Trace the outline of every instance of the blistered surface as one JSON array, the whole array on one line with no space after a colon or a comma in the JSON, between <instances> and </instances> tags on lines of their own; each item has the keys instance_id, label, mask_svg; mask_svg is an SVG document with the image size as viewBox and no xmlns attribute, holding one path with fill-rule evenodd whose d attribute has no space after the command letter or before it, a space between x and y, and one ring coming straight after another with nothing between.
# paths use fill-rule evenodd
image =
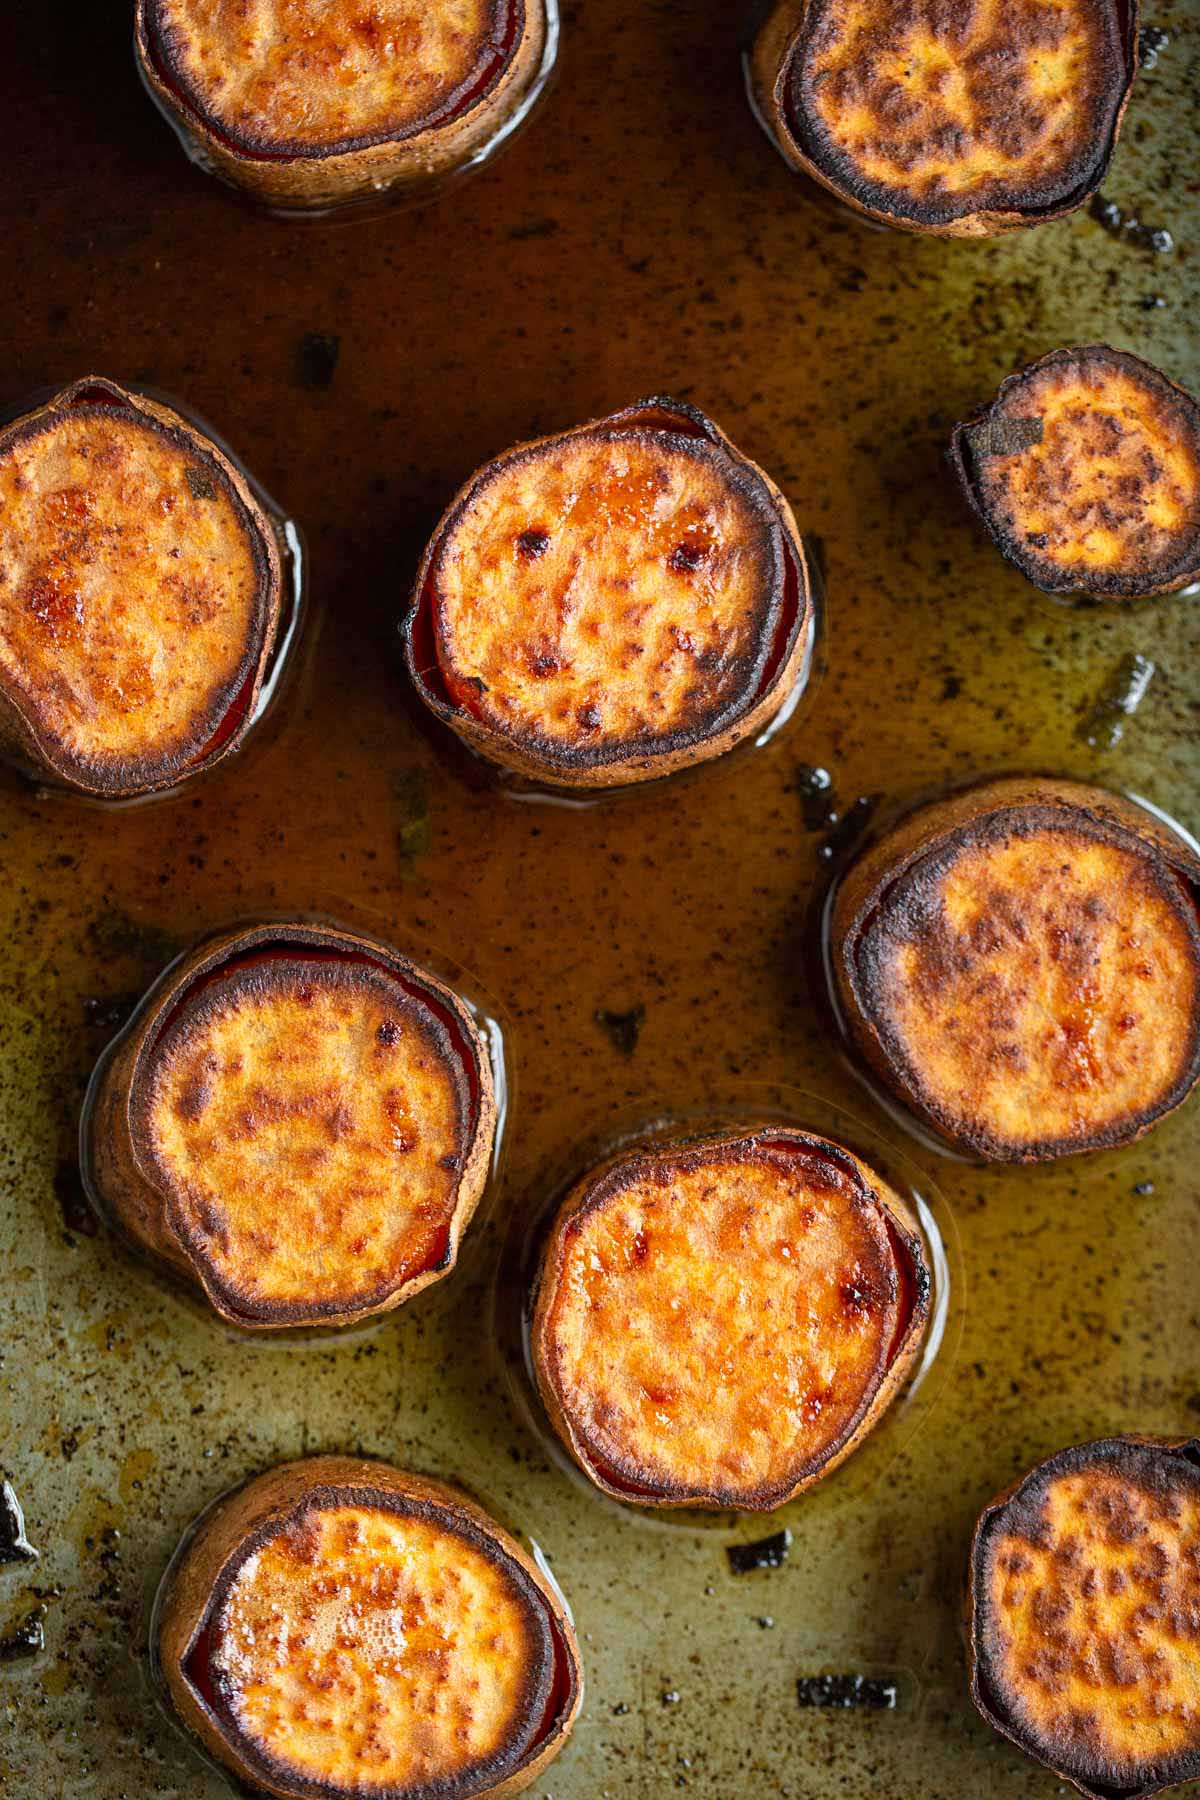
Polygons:
<instances>
[{"instance_id":1,"label":"blistered surface","mask_svg":"<svg viewBox=\"0 0 1200 1800\"><path fill-rule=\"evenodd\" d=\"M1036 764L1140 791L1194 826L1196 601L1181 596L1133 610L1072 611L1031 589L969 520L942 460L949 433L1013 368L1058 344L1110 337L1198 387L1189 281L1197 120L1188 93L1197 29L1184 3L1149 13L1173 37L1139 85L1106 194L1179 240L1174 255L1143 252L1084 215L985 245L902 240L811 206L752 120L739 86L735 19L726 7L633 8L601 0L573 12L556 89L506 158L432 208L347 227L266 225L174 155L130 65L125 16L97 0L71 9L20 9L0 75L24 178L4 184L3 391L12 398L97 365L182 393L212 419L310 535L319 654L284 731L180 799L110 817L3 786L2 1218L5 1236L0 1438L41 1563L0 1565L0 1631L20 1623L47 1589L44 1653L0 1667L0 1767L21 1792L94 1800L219 1800L226 1790L154 1714L135 1661L146 1599L185 1524L213 1494L262 1465L309 1450L361 1448L469 1485L545 1547L578 1618L588 1691L573 1741L532 1791L562 1800L759 1797L1050 1800L1058 1786L975 1719L958 1638L960 1581L975 1513L1000 1486L1057 1446L1124 1426L1175 1432L1200 1418L1194 1243L1200 1112L1193 1104L1126 1153L1026 1170L975 1170L911 1147L946 1195L964 1248L966 1316L960 1349L917 1431L896 1408L844 1468L772 1520L648 1525L571 1480L523 1421L482 1335L488 1281L509 1210L537 1206L546 1169L619 1109L703 1106L727 1082L778 1079L837 1095L867 1118L872 1104L837 1060L799 948L828 832L805 827L806 766L831 773L830 806L852 820L859 795L933 787L972 771ZM121 996L138 992L181 943L235 915L323 906L418 953L439 945L505 1001L515 1075L503 1191L471 1226L459 1270L385 1322L335 1343L245 1345L74 1219L72 1113ZM587 811L510 803L432 734L405 694L392 630L419 553L456 487L498 449L664 389L696 399L778 480L826 545L829 626L803 715L761 752ZM796 1679L827 1672L897 1679L895 1710L798 1708ZM1079 730L1126 655L1156 664L1116 749ZM724 1546L786 1526L793 1536L784 1566L734 1576ZM305 345L339 339L317 368Z\"/></svg>"}]
</instances>

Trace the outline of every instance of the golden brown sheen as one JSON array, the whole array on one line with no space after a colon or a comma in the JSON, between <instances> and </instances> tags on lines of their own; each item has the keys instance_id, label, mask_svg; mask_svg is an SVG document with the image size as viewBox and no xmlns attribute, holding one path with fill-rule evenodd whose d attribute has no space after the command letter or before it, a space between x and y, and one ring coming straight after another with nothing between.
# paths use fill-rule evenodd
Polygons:
<instances>
[{"instance_id":1,"label":"golden brown sheen","mask_svg":"<svg viewBox=\"0 0 1200 1800\"><path fill-rule=\"evenodd\" d=\"M776 577L778 530L764 496L731 474L719 450L700 440L630 428L577 434L499 461L474 486L433 563L439 662L453 698L507 732L565 746L655 745L679 733L711 730L744 699L771 646L763 641Z\"/></svg>"},{"instance_id":2,"label":"golden brown sheen","mask_svg":"<svg viewBox=\"0 0 1200 1800\"><path fill-rule=\"evenodd\" d=\"M855 1040L900 1096L958 1146L994 1160L1038 1159L1130 1141L1181 1101L1200 1075L1200 939L1195 886L1200 868L1183 844L1130 802L1078 784L1005 778L918 809L874 842L841 880L831 923L835 977Z\"/></svg>"},{"instance_id":3,"label":"golden brown sheen","mask_svg":"<svg viewBox=\"0 0 1200 1800\"><path fill-rule=\"evenodd\" d=\"M1200 1773L1200 1472L1192 1462L1161 1447L1110 1439L1053 1457L985 1516L975 1559L975 1628L979 1650L979 1690L986 1709L1027 1749L1088 1791L1145 1792Z\"/></svg>"},{"instance_id":4,"label":"golden brown sheen","mask_svg":"<svg viewBox=\"0 0 1200 1800\"><path fill-rule=\"evenodd\" d=\"M301 1308L313 1314L368 1302L443 1258L468 1128L463 1074L439 1022L383 972L343 962L311 960L298 956L234 968L189 998L155 1044L153 1059L132 1104L144 1116L147 1152L156 1180L170 1193L176 1231L205 1261L214 1284L248 1317Z\"/></svg>"},{"instance_id":5,"label":"golden brown sheen","mask_svg":"<svg viewBox=\"0 0 1200 1800\"><path fill-rule=\"evenodd\" d=\"M395 1513L378 1506L344 1503L309 1511L255 1549L238 1570L214 1619L210 1665L214 1685L241 1732L269 1761L344 1793L430 1791L435 1781L454 1781L501 1752L519 1756L537 1729L538 1715L529 1702L548 1681L551 1650L543 1623L503 1562L433 1519Z\"/></svg>"},{"instance_id":6,"label":"golden brown sheen","mask_svg":"<svg viewBox=\"0 0 1200 1800\"><path fill-rule=\"evenodd\" d=\"M792 127L813 160L858 200L883 211L939 224L974 212L1047 211L1068 202L1090 179L1107 154L1124 93L1125 67L1119 17L1114 0L811 0L794 51L787 82Z\"/></svg>"},{"instance_id":7,"label":"golden brown sheen","mask_svg":"<svg viewBox=\"0 0 1200 1800\"><path fill-rule=\"evenodd\" d=\"M895 1219L854 1160L815 1141L796 1142L781 1133L625 1157L569 1197L544 1253L534 1328L536 1369L552 1413L584 1467L606 1487L639 1498L758 1507L776 1504L839 1459L868 1410L910 1325L915 1301L913 1270L899 1267Z\"/></svg>"},{"instance_id":8,"label":"golden brown sheen","mask_svg":"<svg viewBox=\"0 0 1200 1800\"><path fill-rule=\"evenodd\" d=\"M174 85L202 119L248 153L318 155L366 143L403 138L481 96L503 68L509 0L445 0L433 6L407 0L158 0L148 8L152 42Z\"/></svg>"},{"instance_id":9,"label":"golden brown sheen","mask_svg":"<svg viewBox=\"0 0 1200 1800\"><path fill-rule=\"evenodd\" d=\"M1127 354L1093 346L1057 352L1007 381L994 404L962 433L969 490L997 544L1030 579L1045 590L1136 596L1183 585L1200 570L1200 406L1151 366Z\"/></svg>"},{"instance_id":10,"label":"golden brown sheen","mask_svg":"<svg viewBox=\"0 0 1200 1800\"><path fill-rule=\"evenodd\" d=\"M107 786L137 785L183 769L203 752L254 669L267 614L262 552L244 506L216 462L146 414L110 405L80 405L42 415L31 429L14 433L0 453L0 685L58 767Z\"/></svg>"}]
</instances>

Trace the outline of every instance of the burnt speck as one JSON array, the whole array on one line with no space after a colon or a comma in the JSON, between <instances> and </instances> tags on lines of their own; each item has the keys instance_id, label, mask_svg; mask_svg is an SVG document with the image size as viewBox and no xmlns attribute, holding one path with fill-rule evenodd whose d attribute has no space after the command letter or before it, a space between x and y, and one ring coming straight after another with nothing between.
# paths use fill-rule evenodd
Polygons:
<instances>
[{"instance_id":1,"label":"burnt speck","mask_svg":"<svg viewBox=\"0 0 1200 1800\"><path fill-rule=\"evenodd\" d=\"M1116 747L1125 736L1125 721L1135 713L1144 699L1156 672L1156 663L1139 653L1128 653L1120 659L1104 688L1082 718L1077 732L1081 740L1090 747L1108 750Z\"/></svg>"},{"instance_id":2,"label":"burnt speck","mask_svg":"<svg viewBox=\"0 0 1200 1800\"><path fill-rule=\"evenodd\" d=\"M528 560L536 560L544 556L550 545L550 535L542 529L528 529L520 533L516 540L516 547L519 555Z\"/></svg>"},{"instance_id":3,"label":"burnt speck","mask_svg":"<svg viewBox=\"0 0 1200 1800\"><path fill-rule=\"evenodd\" d=\"M1173 235L1169 230L1146 223L1134 212L1127 213L1115 202L1097 194L1093 199L1089 208L1090 216L1111 235L1132 246L1156 254L1170 254L1175 248Z\"/></svg>"},{"instance_id":4,"label":"burnt speck","mask_svg":"<svg viewBox=\"0 0 1200 1800\"><path fill-rule=\"evenodd\" d=\"M781 1568L786 1561L792 1538L791 1530L785 1529L766 1537L749 1542L726 1546L726 1553L732 1573L743 1574L757 1570Z\"/></svg>"},{"instance_id":5,"label":"burnt speck","mask_svg":"<svg viewBox=\"0 0 1200 1800\"><path fill-rule=\"evenodd\" d=\"M683 541L675 546L668 559L668 567L676 573L692 573L700 568L708 553L707 546L695 542Z\"/></svg>"},{"instance_id":6,"label":"burnt speck","mask_svg":"<svg viewBox=\"0 0 1200 1800\"><path fill-rule=\"evenodd\" d=\"M304 334L297 345L293 366L293 384L310 391L328 390L332 385L340 353L340 336L310 330Z\"/></svg>"},{"instance_id":7,"label":"burnt speck","mask_svg":"<svg viewBox=\"0 0 1200 1800\"><path fill-rule=\"evenodd\" d=\"M6 1478L0 1481L0 1563L29 1562L37 1560L39 1553L28 1540L23 1510L10 1480Z\"/></svg>"},{"instance_id":8,"label":"burnt speck","mask_svg":"<svg viewBox=\"0 0 1200 1800\"><path fill-rule=\"evenodd\" d=\"M1144 1180L1135 1184L1132 1191L1135 1196L1142 1197L1152 1196L1155 1191L1155 1186L1153 1182L1149 1180Z\"/></svg>"},{"instance_id":9,"label":"burnt speck","mask_svg":"<svg viewBox=\"0 0 1200 1800\"><path fill-rule=\"evenodd\" d=\"M1155 293L1146 293L1141 296L1138 303L1141 309L1145 311L1151 311L1165 308L1166 302L1162 295Z\"/></svg>"},{"instance_id":10,"label":"burnt speck","mask_svg":"<svg viewBox=\"0 0 1200 1800\"><path fill-rule=\"evenodd\" d=\"M679 1704L682 1697L680 1693L677 1689L669 1689L662 1692L660 1696L661 1704L665 1706L673 1706Z\"/></svg>"},{"instance_id":11,"label":"burnt speck","mask_svg":"<svg viewBox=\"0 0 1200 1800\"><path fill-rule=\"evenodd\" d=\"M46 1612L45 1606L39 1606L0 1638L0 1663L7 1663L36 1656L45 1649L44 1623Z\"/></svg>"},{"instance_id":12,"label":"burnt speck","mask_svg":"<svg viewBox=\"0 0 1200 1800\"><path fill-rule=\"evenodd\" d=\"M205 469L194 466L188 466L185 471L186 484L193 498L200 500L214 500L217 496L217 489L211 474Z\"/></svg>"},{"instance_id":13,"label":"burnt speck","mask_svg":"<svg viewBox=\"0 0 1200 1800\"><path fill-rule=\"evenodd\" d=\"M1150 70L1155 67L1163 50L1167 48L1171 41L1170 33L1164 29L1153 25L1146 25L1140 30L1138 39L1139 57L1139 65L1142 70Z\"/></svg>"},{"instance_id":14,"label":"burnt speck","mask_svg":"<svg viewBox=\"0 0 1200 1800\"><path fill-rule=\"evenodd\" d=\"M579 709L577 715L577 721L583 731L596 731L600 729L602 722L601 715L598 708L593 704L588 703Z\"/></svg>"},{"instance_id":15,"label":"burnt speck","mask_svg":"<svg viewBox=\"0 0 1200 1800\"><path fill-rule=\"evenodd\" d=\"M123 993L111 996L84 997L83 1004L84 1022L88 1027L111 1034L115 1033L124 1027L138 1004L141 995L133 993Z\"/></svg>"},{"instance_id":16,"label":"burnt speck","mask_svg":"<svg viewBox=\"0 0 1200 1800\"><path fill-rule=\"evenodd\" d=\"M833 777L825 767L802 763L797 766L794 787L800 797L802 815L805 829L810 832L825 830L830 822L834 791Z\"/></svg>"},{"instance_id":17,"label":"burnt speck","mask_svg":"<svg viewBox=\"0 0 1200 1800\"><path fill-rule=\"evenodd\" d=\"M612 1715L620 1717L629 1715L630 1709L627 1703L622 1702L614 1705L611 1709Z\"/></svg>"},{"instance_id":18,"label":"burnt speck","mask_svg":"<svg viewBox=\"0 0 1200 1800\"><path fill-rule=\"evenodd\" d=\"M944 702L952 701L958 697L963 689L963 680L955 674L948 674L943 677L943 685L939 699Z\"/></svg>"},{"instance_id":19,"label":"burnt speck","mask_svg":"<svg viewBox=\"0 0 1200 1800\"><path fill-rule=\"evenodd\" d=\"M53 1180L54 1191L62 1216L64 1241L72 1248L78 1235L93 1237L98 1233L98 1222L87 1200L78 1163L64 1160L56 1168Z\"/></svg>"},{"instance_id":20,"label":"burnt speck","mask_svg":"<svg viewBox=\"0 0 1200 1800\"><path fill-rule=\"evenodd\" d=\"M760 1630L766 1630L773 1629L775 1625L775 1621L773 1617L769 1615L761 1615L756 1618L755 1622Z\"/></svg>"},{"instance_id":21,"label":"burnt speck","mask_svg":"<svg viewBox=\"0 0 1200 1800\"><path fill-rule=\"evenodd\" d=\"M602 1008L594 1012L594 1021L604 1031L617 1051L624 1056L631 1057L636 1049L640 1033L646 1014L646 1008L642 1002L625 1011L618 1011Z\"/></svg>"},{"instance_id":22,"label":"burnt speck","mask_svg":"<svg viewBox=\"0 0 1200 1800\"><path fill-rule=\"evenodd\" d=\"M891 1710L897 1707L899 1699L898 1685L895 1681L852 1674L826 1674L812 1677L800 1677L797 1682L797 1697L800 1708L864 1708L876 1710Z\"/></svg>"},{"instance_id":23,"label":"burnt speck","mask_svg":"<svg viewBox=\"0 0 1200 1800\"><path fill-rule=\"evenodd\" d=\"M878 803L879 794L858 796L841 815L831 814L826 836L818 851L820 862L829 865L836 863L855 846L864 832Z\"/></svg>"},{"instance_id":24,"label":"burnt speck","mask_svg":"<svg viewBox=\"0 0 1200 1800\"><path fill-rule=\"evenodd\" d=\"M529 239L546 238L555 235L560 229L560 222L551 216L514 226L507 234L511 241L521 241Z\"/></svg>"},{"instance_id":25,"label":"burnt speck","mask_svg":"<svg viewBox=\"0 0 1200 1800\"><path fill-rule=\"evenodd\" d=\"M400 1040L403 1034L401 1025L396 1021L388 1019L383 1021L379 1026L376 1034L378 1043L384 1047L390 1048L395 1046Z\"/></svg>"}]
</instances>

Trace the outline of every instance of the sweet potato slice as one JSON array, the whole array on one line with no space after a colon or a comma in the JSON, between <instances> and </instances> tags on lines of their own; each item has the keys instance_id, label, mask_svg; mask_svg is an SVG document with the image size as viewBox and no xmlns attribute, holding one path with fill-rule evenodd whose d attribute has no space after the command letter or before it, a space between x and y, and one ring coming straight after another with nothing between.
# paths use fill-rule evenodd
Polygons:
<instances>
[{"instance_id":1,"label":"sweet potato slice","mask_svg":"<svg viewBox=\"0 0 1200 1800\"><path fill-rule=\"evenodd\" d=\"M326 1456L283 1465L255 1479L202 1516L168 1572L156 1614L155 1660L170 1702L184 1726L239 1780L279 1800L430 1800L477 1800L526 1788L562 1747L579 1708L582 1678L574 1630L561 1598L520 1545L480 1508L452 1487L366 1459Z\"/></svg>"},{"instance_id":2,"label":"sweet potato slice","mask_svg":"<svg viewBox=\"0 0 1200 1800\"><path fill-rule=\"evenodd\" d=\"M452 502L424 556L405 632L410 671L425 702L473 747L510 770L560 786L606 786L648 779L723 753L774 717L800 677L812 639L813 605L806 559L789 507L767 477L700 413L675 401L655 399L563 434L516 447L481 470Z\"/></svg>"},{"instance_id":3,"label":"sweet potato slice","mask_svg":"<svg viewBox=\"0 0 1200 1800\"><path fill-rule=\"evenodd\" d=\"M1200 1444L1114 1437L1057 1452L989 1504L975 1533L970 1562L969 1645L973 1698L989 1723L1092 1800L1137 1800L1200 1775Z\"/></svg>"},{"instance_id":4,"label":"sweet potato slice","mask_svg":"<svg viewBox=\"0 0 1200 1800\"><path fill-rule=\"evenodd\" d=\"M308 1323L347 1324L395 1306L449 1271L487 1177L495 1124L492 1076L483 1040L463 1000L385 945L327 927L262 926L218 938L167 973L102 1066L87 1123L86 1160L103 1210L135 1243L200 1288L221 1315L244 1326L268 1328Z\"/></svg>"},{"instance_id":5,"label":"sweet potato slice","mask_svg":"<svg viewBox=\"0 0 1200 1800\"><path fill-rule=\"evenodd\" d=\"M1000 0L972 0L954 9L932 0L776 0L764 19L747 60L750 95L759 119L787 161L859 211L899 229L948 236L983 236L1061 216L1094 194L1110 161L1136 65L1135 7L1122 0L1064 0L1059 4L1002 4Z\"/></svg>"},{"instance_id":6,"label":"sweet potato slice","mask_svg":"<svg viewBox=\"0 0 1200 1800\"><path fill-rule=\"evenodd\" d=\"M268 205L322 209L389 190L425 188L486 155L522 116L546 78L552 42L546 0L457 0L430 5L404 0L260 0L250 9L243 0L137 0L135 44L145 83L198 161Z\"/></svg>"},{"instance_id":7,"label":"sweet potato slice","mask_svg":"<svg viewBox=\"0 0 1200 1800\"><path fill-rule=\"evenodd\" d=\"M1142 809L1102 790L1070 782L1010 778L984 784L918 809L864 852L839 885L832 913L831 950L836 994L852 1041L906 1107L956 1147L989 1161L1039 1160L1131 1142L1181 1102L1200 1077L1200 930L1196 908L1200 864L1184 844Z\"/></svg>"},{"instance_id":8,"label":"sweet potato slice","mask_svg":"<svg viewBox=\"0 0 1200 1800\"><path fill-rule=\"evenodd\" d=\"M1135 599L1174 591L1200 577L1200 404L1158 370L1132 354L1099 344L1055 351L1007 378L993 401L955 431L951 454L968 498L1001 552L1044 592Z\"/></svg>"},{"instance_id":9,"label":"sweet potato slice","mask_svg":"<svg viewBox=\"0 0 1200 1800\"><path fill-rule=\"evenodd\" d=\"M275 531L239 470L211 440L170 409L106 380L89 376L0 431L0 750L33 776L100 798L122 798L166 788L237 750L249 728L279 622L283 576Z\"/></svg>"},{"instance_id":10,"label":"sweet potato slice","mask_svg":"<svg viewBox=\"0 0 1200 1800\"><path fill-rule=\"evenodd\" d=\"M778 1126L745 1135L640 1147L616 1157L575 1184L553 1222L538 1266L531 1347L537 1384L554 1429L586 1474L605 1492L649 1506L777 1507L836 1467L865 1437L894 1397L917 1355L928 1313L929 1280L919 1237L902 1201L856 1157L829 1141Z\"/></svg>"}]
</instances>

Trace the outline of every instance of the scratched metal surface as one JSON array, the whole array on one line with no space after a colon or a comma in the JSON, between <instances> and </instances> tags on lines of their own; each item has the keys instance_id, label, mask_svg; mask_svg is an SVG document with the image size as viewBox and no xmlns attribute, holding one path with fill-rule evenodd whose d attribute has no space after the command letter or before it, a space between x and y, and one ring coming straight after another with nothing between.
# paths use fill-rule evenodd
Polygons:
<instances>
[{"instance_id":1,"label":"scratched metal surface","mask_svg":"<svg viewBox=\"0 0 1200 1800\"><path fill-rule=\"evenodd\" d=\"M93 370L174 391L212 420L309 534L315 608L310 662L279 735L179 801L110 816L0 782L2 1289L0 1448L42 1559L0 1567L0 1636L44 1604L44 1650L0 1665L0 1774L13 1796L216 1798L224 1789L155 1713L142 1672L147 1601L180 1531L212 1494L266 1464L310 1449L360 1447L466 1483L545 1548L577 1613L587 1670L587 1705L571 1746L536 1788L561 1800L698 1795L1050 1796L1058 1787L975 1722L963 1685L956 1612L966 1533L980 1503L1042 1452L1101 1430L1195 1431L1200 1413L1200 1331L1194 1279L1200 1108L1194 1104L1129 1152L1018 1173L973 1170L903 1141L842 1067L814 1006L804 946L822 863L795 784L801 763L830 769L840 805L882 789L893 797L996 767L1046 766L1140 791L1196 830L1197 600L1183 597L1126 612L1073 612L1040 597L994 556L962 515L940 461L948 427L1019 362L1067 340L1109 338L1198 386L1195 322L1197 13L1179 0L1150 13L1172 39L1139 82L1106 193L1176 238L1173 252L1151 254L1082 216L985 246L926 243L869 230L805 200L752 122L740 92L735 8L691 3L569 5L557 86L523 137L500 161L424 211L308 229L258 219L188 165L132 74L123 5L45 0L0 22L0 76L8 149L1 172L0 401ZM533 1212L585 1142L637 1118L745 1104L750 1082L809 1092L777 1099L818 1124L846 1105L932 1203L950 1244L951 1324L926 1388L842 1472L779 1518L794 1534L785 1568L734 1577L724 1547L757 1531L737 1521L650 1524L594 1497L561 1470L526 1417L486 1320L506 1232ZM515 1080L502 1179L457 1274L367 1335L283 1346L234 1339L78 1218L71 1164L74 1110L112 1020L106 1002L137 992L180 945L233 917L291 909L326 911L462 967L504 1023ZM479 461L515 440L665 389L697 399L778 479L828 560L828 619L815 686L796 723L766 750L686 781L579 812L517 804L470 775L415 719L393 649L407 578L439 507ZM903 1704L888 1714L799 1710L795 1679L821 1670L898 1673ZM1139 652L1157 667L1118 744L1085 718L1124 658ZM597 1012L645 1011L632 1051ZM309 336L338 338L336 364Z\"/></svg>"}]
</instances>

